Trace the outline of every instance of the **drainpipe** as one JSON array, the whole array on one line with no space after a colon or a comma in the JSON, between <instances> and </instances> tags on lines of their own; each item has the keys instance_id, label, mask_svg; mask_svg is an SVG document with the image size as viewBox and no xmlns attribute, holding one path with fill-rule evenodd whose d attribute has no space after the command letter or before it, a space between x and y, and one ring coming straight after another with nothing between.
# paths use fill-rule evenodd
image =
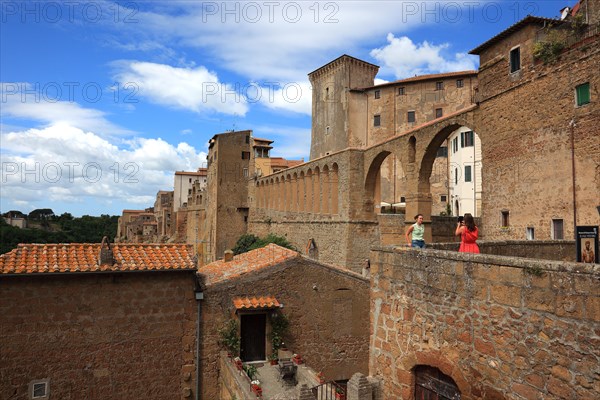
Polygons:
<instances>
[{"instance_id":1,"label":"drainpipe","mask_svg":"<svg viewBox=\"0 0 600 400\"><path fill-rule=\"evenodd\" d=\"M200 344L201 336L201 309L202 309L201 305L204 298L203 292L197 289L195 292L195 298L197 302L197 322L196 331L197 335L196 368L196 393L195 400L201 400L201 386L200 382L201 374L201 366L200 362L201 358L201 342Z\"/></svg>"},{"instance_id":2,"label":"drainpipe","mask_svg":"<svg viewBox=\"0 0 600 400\"><path fill-rule=\"evenodd\" d=\"M574 135L574 131L576 124L575 119L572 119L570 123L569 122L570 132L571 158L572 164L572 186L573 208L573 216L574 236L576 239L577 223L577 214L576 191L576 183L575 158Z\"/></svg>"}]
</instances>

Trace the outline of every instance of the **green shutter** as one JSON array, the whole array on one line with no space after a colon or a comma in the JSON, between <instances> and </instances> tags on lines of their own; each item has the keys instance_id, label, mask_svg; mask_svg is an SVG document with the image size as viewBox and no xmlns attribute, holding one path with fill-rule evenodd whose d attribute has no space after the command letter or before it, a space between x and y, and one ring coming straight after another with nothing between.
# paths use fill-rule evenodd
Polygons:
<instances>
[{"instance_id":1,"label":"green shutter","mask_svg":"<svg viewBox=\"0 0 600 400\"><path fill-rule=\"evenodd\" d=\"M583 84L576 87L577 105L578 106L582 106L582 105L590 103L590 89L589 82L584 84Z\"/></svg>"},{"instance_id":2,"label":"green shutter","mask_svg":"<svg viewBox=\"0 0 600 400\"><path fill-rule=\"evenodd\" d=\"M465 182L471 182L471 166L465 166Z\"/></svg>"}]
</instances>

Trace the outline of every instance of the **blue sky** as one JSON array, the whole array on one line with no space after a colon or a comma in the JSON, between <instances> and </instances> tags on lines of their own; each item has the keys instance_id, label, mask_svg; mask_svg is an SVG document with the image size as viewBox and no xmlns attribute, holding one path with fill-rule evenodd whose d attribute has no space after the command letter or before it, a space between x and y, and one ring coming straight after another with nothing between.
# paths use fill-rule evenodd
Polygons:
<instances>
[{"instance_id":1,"label":"blue sky","mask_svg":"<svg viewBox=\"0 0 600 400\"><path fill-rule=\"evenodd\" d=\"M306 74L345 53L381 66L377 82L389 81L421 74L477 69L479 59L466 53L529 14L557 18L562 7L575 5L575 1L310 1L218 1L148 2L132 1L54 2L0 1L0 154L2 167L0 211L19 210L27 213L36 208L52 208L57 215L68 211L75 215L120 214L122 210L152 207L157 190L172 190L174 170L194 170L204 165L209 138L227 130L253 129L255 136L275 139L273 156L309 159L311 92Z\"/></svg>"}]
</instances>

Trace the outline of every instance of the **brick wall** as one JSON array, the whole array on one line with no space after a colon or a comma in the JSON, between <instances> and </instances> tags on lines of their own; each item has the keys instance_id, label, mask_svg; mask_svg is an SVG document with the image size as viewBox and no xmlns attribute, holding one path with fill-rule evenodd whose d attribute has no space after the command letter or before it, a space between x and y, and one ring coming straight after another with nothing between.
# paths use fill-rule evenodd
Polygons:
<instances>
[{"instance_id":1,"label":"brick wall","mask_svg":"<svg viewBox=\"0 0 600 400\"><path fill-rule=\"evenodd\" d=\"M124 274L84 274L64 276L3 277L0 288L0 399L28 399L27 390L30 380L49 379L51 399L190 399L195 391L195 358L196 302L194 298L194 272L148 273L141 272Z\"/></svg>"},{"instance_id":2,"label":"brick wall","mask_svg":"<svg viewBox=\"0 0 600 400\"><path fill-rule=\"evenodd\" d=\"M600 272L596 267L573 263L528 260L511 257L465 254L433 250L421 251L404 248L391 249L379 248L371 252L371 270L372 274L370 374L383 380L384 399L410 399L414 390L414 377L411 371L416 365L428 365L438 368L456 382L464 399L593 399L600 393L600 358L598 337L600 332L600 294L598 287Z\"/></svg>"},{"instance_id":3,"label":"brick wall","mask_svg":"<svg viewBox=\"0 0 600 400\"><path fill-rule=\"evenodd\" d=\"M366 373L368 356L369 316L369 287L368 280L350 272L318 264L304 258L296 258L287 262L255 272L239 278L205 288L202 310L202 378L203 396L207 399L216 399L218 373L218 329L229 319L235 316L232 299L237 296L275 296L284 306L281 312L287 316L290 322L289 335L285 343L290 350L303 356L308 366L318 371L323 371L327 379L348 379L357 371ZM270 343L267 337L267 351L270 351Z\"/></svg>"}]
</instances>

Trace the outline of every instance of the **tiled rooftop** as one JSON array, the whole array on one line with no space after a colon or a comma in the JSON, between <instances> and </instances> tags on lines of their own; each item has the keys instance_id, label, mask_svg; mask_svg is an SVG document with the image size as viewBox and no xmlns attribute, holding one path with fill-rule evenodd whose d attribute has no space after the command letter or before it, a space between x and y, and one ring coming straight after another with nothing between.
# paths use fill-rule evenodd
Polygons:
<instances>
[{"instance_id":1,"label":"tiled rooftop","mask_svg":"<svg viewBox=\"0 0 600 400\"><path fill-rule=\"evenodd\" d=\"M110 264L99 265L101 244L73 244L20 244L18 248L0 256L0 275L7 274L36 274L51 273L145 271L188 270L194 270L196 266L192 245L178 244L110 244L113 255L114 263Z\"/></svg>"},{"instance_id":2,"label":"tiled rooftop","mask_svg":"<svg viewBox=\"0 0 600 400\"><path fill-rule=\"evenodd\" d=\"M247 252L233 257L233 260L226 262L223 260L216 261L199 268L198 273L205 276L205 284L209 285L236 278L248 273L281 263L294 258L300 257L299 253L279 246L271 243L265 247Z\"/></svg>"},{"instance_id":3,"label":"tiled rooftop","mask_svg":"<svg viewBox=\"0 0 600 400\"><path fill-rule=\"evenodd\" d=\"M252 298L244 297L238 297L233 299L233 302L236 309L265 309L276 308L280 307L280 304L276 298L272 296L264 296L259 297L250 297Z\"/></svg>"}]
</instances>

